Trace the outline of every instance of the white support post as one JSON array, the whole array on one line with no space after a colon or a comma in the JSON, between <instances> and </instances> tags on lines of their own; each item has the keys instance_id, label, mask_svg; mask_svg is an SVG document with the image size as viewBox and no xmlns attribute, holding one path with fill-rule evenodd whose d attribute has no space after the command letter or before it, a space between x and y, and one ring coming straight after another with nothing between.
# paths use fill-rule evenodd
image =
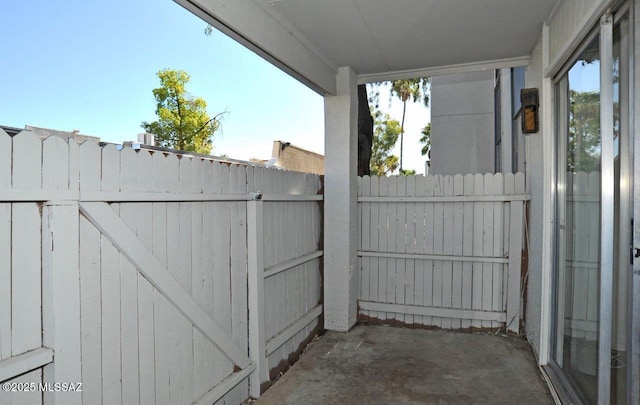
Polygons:
<instances>
[{"instance_id":1,"label":"white support post","mask_svg":"<svg viewBox=\"0 0 640 405\"><path fill-rule=\"evenodd\" d=\"M544 76L541 93L541 124L543 140L543 193L542 258L540 321L539 357L538 362L541 366L549 363L551 356L552 325L555 317L552 306L553 287L554 251L554 215L556 195L554 186L555 178L555 159L554 102L554 86L551 78ZM549 27L545 22L542 32L542 47L543 69L547 69L550 65L550 52Z\"/></svg>"},{"instance_id":2,"label":"white support post","mask_svg":"<svg viewBox=\"0 0 640 405\"><path fill-rule=\"evenodd\" d=\"M508 278L507 307L507 315L506 319L507 325L507 331L519 333L520 315L521 277L522 244L524 213L524 202L516 201L510 202L509 245Z\"/></svg>"},{"instance_id":3,"label":"white support post","mask_svg":"<svg viewBox=\"0 0 640 405\"><path fill-rule=\"evenodd\" d=\"M43 381L48 384L61 383L81 383L81 345L79 267L79 216L78 203L73 200L59 203L52 202L45 204L43 211L42 247L43 341L43 346L53 349L55 361L44 367ZM44 396L44 404L82 404L82 396L81 392L45 391Z\"/></svg>"},{"instance_id":4,"label":"white support post","mask_svg":"<svg viewBox=\"0 0 640 405\"><path fill-rule=\"evenodd\" d=\"M357 322L357 310L358 273L356 268L357 234L357 205L356 201L357 173L357 77L350 67L341 67L337 75L337 96L325 96L325 162L324 267L324 317L326 329L346 332Z\"/></svg>"},{"instance_id":5,"label":"white support post","mask_svg":"<svg viewBox=\"0 0 640 405\"><path fill-rule=\"evenodd\" d=\"M249 381L250 396L257 399L261 394L261 384L269 380L267 366L264 319L264 288L263 239L263 201L249 201L247 205L248 259L248 288L249 300L248 304L249 314L249 352L251 360L256 366L255 370L250 374Z\"/></svg>"}]
</instances>

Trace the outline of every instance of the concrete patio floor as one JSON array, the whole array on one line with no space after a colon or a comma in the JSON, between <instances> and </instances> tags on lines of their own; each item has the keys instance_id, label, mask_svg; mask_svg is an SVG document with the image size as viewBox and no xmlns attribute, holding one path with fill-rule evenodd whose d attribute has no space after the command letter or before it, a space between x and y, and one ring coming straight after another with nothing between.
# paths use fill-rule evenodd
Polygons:
<instances>
[{"instance_id":1,"label":"concrete patio floor","mask_svg":"<svg viewBox=\"0 0 640 405\"><path fill-rule=\"evenodd\" d=\"M465 333L377 326L358 325L348 333L328 332L307 351L298 362L256 401L257 404L513 404L554 404L553 399L539 371L530 347L525 339L480 333Z\"/></svg>"}]
</instances>

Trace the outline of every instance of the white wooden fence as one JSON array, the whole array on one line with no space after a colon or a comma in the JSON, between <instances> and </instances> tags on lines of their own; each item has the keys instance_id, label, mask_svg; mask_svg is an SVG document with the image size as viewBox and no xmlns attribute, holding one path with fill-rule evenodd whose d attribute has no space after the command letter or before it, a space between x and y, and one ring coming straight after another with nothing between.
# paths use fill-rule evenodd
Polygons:
<instances>
[{"instance_id":1,"label":"white wooden fence","mask_svg":"<svg viewBox=\"0 0 640 405\"><path fill-rule=\"evenodd\" d=\"M26 131L12 138L0 130L0 381L19 389L19 384L82 383L82 392L0 392L1 404L76 403L134 403L181 404L242 403L251 394L259 397L260 385L268 381L268 371L289 358L317 327L321 310L321 194L321 180L318 176L213 162L209 159L104 146L88 141L81 144L52 136L43 140Z\"/></svg>"},{"instance_id":2,"label":"white wooden fence","mask_svg":"<svg viewBox=\"0 0 640 405\"><path fill-rule=\"evenodd\" d=\"M448 329L491 328L505 327L511 331L518 332L521 295L521 262L523 246L524 206L529 197L525 193L525 179L523 174L499 174L480 175L372 177L364 176L358 182L358 201L360 228L360 273L359 312L361 319L396 323L425 325Z\"/></svg>"}]
</instances>

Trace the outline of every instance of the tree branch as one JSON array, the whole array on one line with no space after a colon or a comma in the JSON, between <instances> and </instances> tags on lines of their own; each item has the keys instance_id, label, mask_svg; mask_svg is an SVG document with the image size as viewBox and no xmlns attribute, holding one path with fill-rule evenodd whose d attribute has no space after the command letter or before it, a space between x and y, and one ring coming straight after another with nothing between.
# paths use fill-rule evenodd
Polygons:
<instances>
[{"instance_id":1,"label":"tree branch","mask_svg":"<svg viewBox=\"0 0 640 405\"><path fill-rule=\"evenodd\" d=\"M217 118L225 114L226 112L227 111L219 113L212 118L207 121L203 126L194 133L194 136L198 134L205 129L208 125L214 121L217 121Z\"/></svg>"}]
</instances>

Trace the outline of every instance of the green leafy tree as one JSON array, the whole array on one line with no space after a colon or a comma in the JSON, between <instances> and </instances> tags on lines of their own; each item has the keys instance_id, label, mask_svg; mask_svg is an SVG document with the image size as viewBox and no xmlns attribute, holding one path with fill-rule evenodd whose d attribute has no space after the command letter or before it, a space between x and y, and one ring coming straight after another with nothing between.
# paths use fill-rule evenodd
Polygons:
<instances>
[{"instance_id":1,"label":"green leafy tree","mask_svg":"<svg viewBox=\"0 0 640 405\"><path fill-rule=\"evenodd\" d=\"M590 172L599 170L600 164L600 92L578 92L571 89L569 97L570 107L569 116L568 159L567 158L568 171L575 173L581 171L586 172Z\"/></svg>"},{"instance_id":2,"label":"green leafy tree","mask_svg":"<svg viewBox=\"0 0 640 405\"><path fill-rule=\"evenodd\" d=\"M430 81L428 77L418 78L392 81L391 96L396 96L403 102L403 112L400 127L400 170L402 173L403 165L403 140L407 101L415 102L422 101L426 107L429 103L430 87Z\"/></svg>"},{"instance_id":3,"label":"green leafy tree","mask_svg":"<svg viewBox=\"0 0 640 405\"><path fill-rule=\"evenodd\" d=\"M375 122L374 125L374 132L372 146L372 152L370 162L370 169L371 175L382 176L390 174L398 168L399 157L395 155L391 155L391 151L395 145L401 132L400 123L396 120L391 119L389 115L378 111L374 113Z\"/></svg>"},{"instance_id":4,"label":"green leafy tree","mask_svg":"<svg viewBox=\"0 0 640 405\"><path fill-rule=\"evenodd\" d=\"M431 123L428 123L421 131L422 136L419 140L419 141L423 146L421 150L421 155L424 156L428 154L431 147Z\"/></svg>"},{"instance_id":5,"label":"green leafy tree","mask_svg":"<svg viewBox=\"0 0 640 405\"><path fill-rule=\"evenodd\" d=\"M400 173L401 175L406 176L412 176L416 175L416 171L413 169L403 169Z\"/></svg>"},{"instance_id":6,"label":"green leafy tree","mask_svg":"<svg viewBox=\"0 0 640 405\"><path fill-rule=\"evenodd\" d=\"M188 93L185 87L190 79L190 75L184 71L180 70L165 69L156 73L160 80L160 87L153 89L153 94L156 101L156 114L159 120L152 122L142 122L141 126L146 132L154 134L158 145L164 147L205 154L210 154L213 148L212 138L220 125L219 119L222 113L210 118L206 110L207 104L203 98L195 97Z\"/></svg>"}]
</instances>

